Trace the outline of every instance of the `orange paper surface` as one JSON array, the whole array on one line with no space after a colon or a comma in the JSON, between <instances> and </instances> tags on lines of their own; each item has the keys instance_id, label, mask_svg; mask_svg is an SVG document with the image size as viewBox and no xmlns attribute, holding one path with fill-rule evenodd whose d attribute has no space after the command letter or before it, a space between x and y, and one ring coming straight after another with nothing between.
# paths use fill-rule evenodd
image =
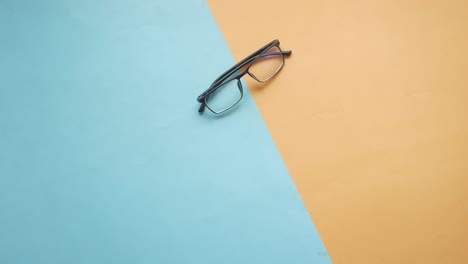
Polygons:
<instances>
[{"instance_id":1,"label":"orange paper surface","mask_svg":"<svg viewBox=\"0 0 468 264\"><path fill-rule=\"evenodd\" d=\"M248 85L330 255L334 263L467 263L468 255L468 1L344 1L308 1L292 0L284 2L261 0L216 1L210 0L209 4L236 59L240 60L274 38L280 39L282 49L292 49L293 55L286 59L285 68L271 81L262 85L247 77Z\"/></svg>"}]
</instances>

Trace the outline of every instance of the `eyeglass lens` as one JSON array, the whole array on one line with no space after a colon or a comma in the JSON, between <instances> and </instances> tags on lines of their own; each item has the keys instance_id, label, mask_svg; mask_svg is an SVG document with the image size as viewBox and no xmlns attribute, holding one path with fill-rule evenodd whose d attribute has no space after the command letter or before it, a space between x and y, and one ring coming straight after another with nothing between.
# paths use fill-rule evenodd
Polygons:
<instances>
[{"instance_id":1,"label":"eyeglass lens","mask_svg":"<svg viewBox=\"0 0 468 264\"><path fill-rule=\"evenodd\" d=\"M264 82L268 80L276 74L282 67L284 63L284 59L281 51L278 46L274 46L269 49L263 52L254 62L249 69L249 74L255 79L260 82Z\"/></svg>"},{"instance_id":2,"label":"eyeglass lens","mask_svg":"<svg viewBox=\"0 0 468 264\"><path fill-rule=\"evenodd\" d=\"M236 79L231 80L225 83L213 92L206 98L205 102L207 106L211 110L216 113L220 113L232 107L240 101L242 97L241 84L240 80Z\"/></svg>"}]
</instances>

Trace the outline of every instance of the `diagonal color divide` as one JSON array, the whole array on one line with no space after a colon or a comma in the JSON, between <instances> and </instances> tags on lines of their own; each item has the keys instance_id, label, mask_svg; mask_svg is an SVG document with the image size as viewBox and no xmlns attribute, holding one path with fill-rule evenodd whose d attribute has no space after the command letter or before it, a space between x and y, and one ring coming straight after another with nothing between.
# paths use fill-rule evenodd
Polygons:
<instances>
[{"instance_id":1,"label":"diagonal color divide","mask_svg":"<svg viewBox=\"0 0 468 264\"><path fill-rule=\"evenodd\" d=\"M196 97L216 76L234 62L205 1L52 1L7 1L0 2L0 57L0 238L0 263L70 263L300 263L330 263L328 256L257 109L248 91L241 107L221 118L198 115Z\"/></svg>"},{"instance_id":2,"label":"diagonal color divide","mask_svg":"<svg viewBox=\"0 0 468 264\"><path fill-rule=\"evenodd\" d=\"M295 0L279 3L263 0L218 1L210 0L209 5L236 59L240 59L262 43L274 38L280 38L282 47L293 50L293 54L279 76L266 85L259 86L254 82L247 81L253 96L307 207L334 263L465 263L468 258L466 247L468 243L468 177L467 157L468 153L468 73L468 9L465 1L347 1Z\"/></svg>"}]
</instances>

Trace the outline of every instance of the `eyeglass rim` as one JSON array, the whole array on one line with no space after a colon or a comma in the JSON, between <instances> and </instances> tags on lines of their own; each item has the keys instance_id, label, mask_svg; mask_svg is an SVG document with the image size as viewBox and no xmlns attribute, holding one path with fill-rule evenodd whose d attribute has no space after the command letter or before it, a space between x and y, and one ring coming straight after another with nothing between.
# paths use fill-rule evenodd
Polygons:
<instances>
[{"instance_id":1,"label":"eyeglass rim","mask_svg":"<svg viewBox=\"0 0 468 264\"><path fill-rule=\"evenodd\" d=\"M233 104L231 106L220 111L216 111L210 107L208 102L207 101L209 97L210 96L207 96L205 97L203 102L208 109L215 114L220 114L229 110L239 103L242 100L243 96L243 88L242 83L239 76L239 78L234 78L228 81L227 81L220 85L219 86L218 88L222 87L223 85L227 83L237 79L237 84L241 95L239 99ZM218 89L214 90L209 94L211 94Z\"/></svg>"},{"instance_id":2,"label":"eyeglass rim","mask_svg":"<svg viewBox=\"0 0 468 264\"><path fill-rule=\"evenodd\" d=\"M276 75L283 67L285 62L283 53L279 45L274 45L266 49L256 57L256 59L249 65L245 71L249 74L252 78L261 83L264 83L268 81ZM281 55L281 60L282 58L281 64L272 75L271 75L267 78L263 80L258 79L251 71L250 73L250 69L261 57L262 59L262 55L273 47L277 47L278 48Z\"/></svg>"}]
</instances>

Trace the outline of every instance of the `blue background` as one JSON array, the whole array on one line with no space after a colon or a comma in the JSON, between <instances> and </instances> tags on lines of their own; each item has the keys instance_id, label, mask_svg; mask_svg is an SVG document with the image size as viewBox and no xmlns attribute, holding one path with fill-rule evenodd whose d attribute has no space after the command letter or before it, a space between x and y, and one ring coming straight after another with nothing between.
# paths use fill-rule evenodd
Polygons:
<instances>
[{"instance_id":1,"label":"blue background","mask_svg":"<svg viewBox=\"0 0 468 264\"><path fill-rule=\"evenodd\" d=\"M217 76L235 63L205 1L24 1L2 0L0 6L0 263L62 263L330 263L329 259L269 133L248 91L238 107L219 118L209 114L198 115L196 98Z\"/></svg>"}]
</instances>

